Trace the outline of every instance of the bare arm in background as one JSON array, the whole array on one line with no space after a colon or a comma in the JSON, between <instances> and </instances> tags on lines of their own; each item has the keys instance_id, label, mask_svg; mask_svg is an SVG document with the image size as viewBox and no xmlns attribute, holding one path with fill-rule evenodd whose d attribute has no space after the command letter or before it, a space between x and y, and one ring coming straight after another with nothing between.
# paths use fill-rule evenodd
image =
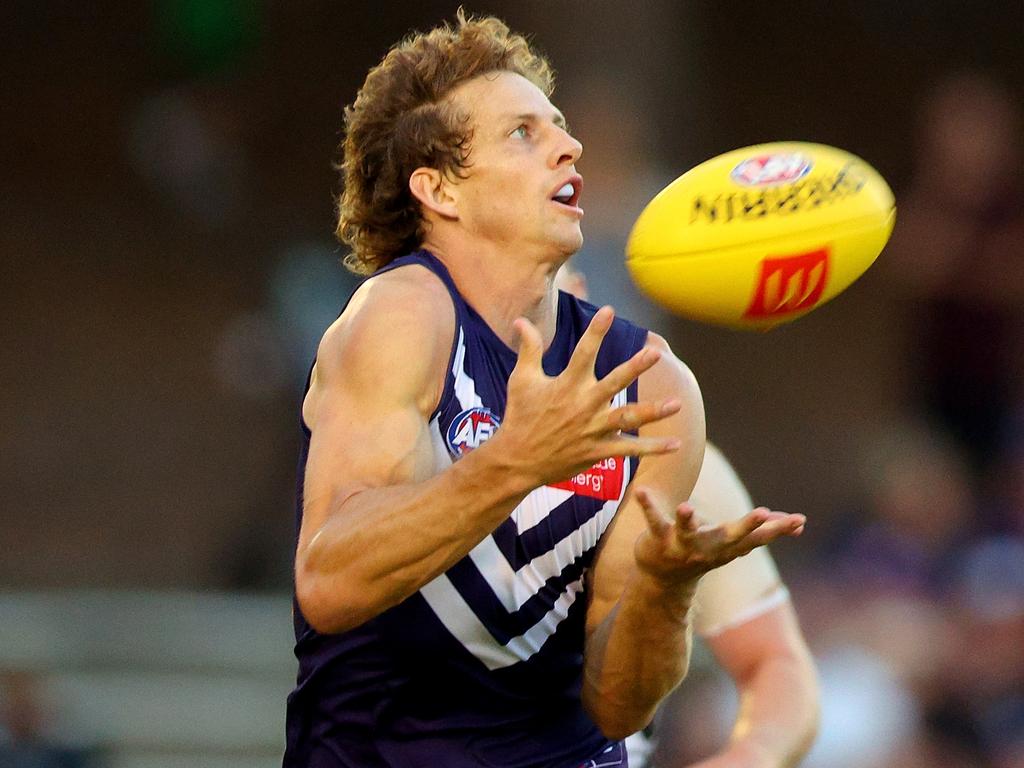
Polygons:
<instances>
[{"instance_id":1,"label":"bare arm in background","mask_svg":"<svg viewBox=\"0 0 1024 768\"><path fill-rule=\"evenodd\" d=\"M688 768L787 768L797 765L812 745L819 721L819 693L816 669L786 591L766 549L759 549L705 576L698 591L696 626L716 659L735 684L739 697L739 711L729 739L720 751ZM691 501L699 513L712 520L734 519L742 516L753 506L744 486L722 453L710 445ZM670 717L683 714L670 706L659 726L670 729Z\"/></svg>"}]
</instances>

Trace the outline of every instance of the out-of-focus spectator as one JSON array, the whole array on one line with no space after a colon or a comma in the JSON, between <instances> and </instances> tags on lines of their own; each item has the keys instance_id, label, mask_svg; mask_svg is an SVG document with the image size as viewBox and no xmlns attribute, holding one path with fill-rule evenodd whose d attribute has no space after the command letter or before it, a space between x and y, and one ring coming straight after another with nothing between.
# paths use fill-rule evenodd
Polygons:
<instances>
[{"instance_id":1,"label":"out-of-focus spectator","mask_svg":"<svg viewBox=\"0 0 1024 768\"><path fill-rule=\"evenodd\" d=\"M59 744L52 734L38 680L27 672L0 672L0 768L100 768L99 755L96 751L75 746Z\"/></svg>"},{"instance_id":2,"label":"out-of-focus spectator","mask_svg":"<svg viewBox=\"0 0 1024 768\"><path fill-rule=\"evenodd\" d=\"M900 195L898 223L881 268L888 271L904 305L911 330L907 355L917 368L908 399L918 400L967 446L977 468L991 461L1002 424L1010 408L1014 381L1018 380L1024 359L1024 318L1018 310L1024 300L1024 191L1021 113L1011 93L979 73L964 73L944 79L925 101L921 110L915 174L910 189Z\"/></svg>"},{"instance_id":3,"label":"out-of-focus spectator","mask_svg":"<svg viewBox=\"0 0 1024 768\"><path fill-rule=\"evenodd\" d=\"M868 452L864 464L866 507L854 511L839 529L841 540L834 543L838 572L846 584L861 596L888 595L935 597L943 593L951 562L968 537L977 534L976 508L969 469L955 444L938 431L922 425L893 426Z\"/></svg>"},{"instance_id":4,"label":"out-of-focus spectator","mask_svg":"<svg viewBox=\"0 0 1024 768\"><path fill-rule=\"evenodd\" d=\"M948 605L950 618L958 625L958 641L943 665L931 706L931 716L944 730L966 735L980 753L999 766L1020 766L1024 755L1024 610L1024 540L1013 536L998 535L985 537L965 548L959 563L957 582Z\"/></svg>"},{"instance_id":5,"label":"out-of-focus spectator","mask_svg":"<svg viewBox=\"0 0 1024 768\"><path fill-rule=\"evenodd\" d=\"M1024 538L1024 386L1022 386L1013 415L1005 423L1001 450L996 460L986 470L984 481L986 514L998 531L1019 537Z\"/></svg>"}]
</instances>

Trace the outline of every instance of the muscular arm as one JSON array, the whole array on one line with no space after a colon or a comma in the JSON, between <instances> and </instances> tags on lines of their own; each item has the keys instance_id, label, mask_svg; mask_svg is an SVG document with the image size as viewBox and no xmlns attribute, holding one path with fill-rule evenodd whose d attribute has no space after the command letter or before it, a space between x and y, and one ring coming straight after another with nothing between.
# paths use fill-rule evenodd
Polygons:
<instances>
[{"instance_id":1,"label":"muscular arm","mask_svg":"<svg viewBox=\"0 0 1024 768\"><path fill-rule=\"evenodd\" d=\"M688 667L691 639L689 610L696 585L696 577L682 583L666 583L637 568L634 550L636 540L648 528L634 489L640 486L678 501L688 498L698 474L704 451L704 420L703 405L697 384L689 370L672 355L664 340L652 333L648 344L662 350L662 361L640 378L641 396L678 397L684 404L678 414L646 428L647 433L680 435L683 447L677 453L644 459L598 554L592 577L591 603L588 608L583 694L584 706L609 738L622 738L648 725L660 701L681 681Z\"/></svg>"},{"instance_id":2,"label":"muscular arm","mask_svg":"<svg viewBox=\"0 0 1024 768\"><path fill-rule=\"evenodd\" d=\"M502 465L500 453L478 449L438 474L427 420L439 397L454 330L454 310L443 287L418 267L398 270L366 283L337 322L325 334L302 413L312 433L305 475L303 517L296 556L296 592L303 614L318 631L337 632L357 625L403 599L458 560L500 523L530 489L524 476Z\"/></svg>"},{"instance_id":3,"label":"muscular arm","mask_svg":"<svg viewBox=\"0 0 1024 768\"><path fill-rule=\"evenodd\" d=\"M631 439L618 435L616 425L622 417L643 425L677 411L678 403L655 402L610 409L609 398L658 361L658 354L643 350L600 381L594 380L594 359L613 317L609 309L599 312L582 338L565 372L557 377L545 377L541 365L543 342L535 327L520 318L520 357L510 379L504 424L488 442L439 471L427 421L438 400L454 331L454 311L443 285L419 267L405 267L370 280L323 339L303 413L312 434L306 468L303 516L296 555L296 595L304 615L319 632L340 632L360 624L406 598L459 560L500 524L532 489L573 475L604 457L672 452L679 441L663 438Z\"/></svg>"},{"instance_id":4,"label":"muscular arm","mask_svg":"<svg viewBox=\"0 0 1024 768\"><path fill-rule=\"evenodd\" d=\"M685 405L676 416L648 426L641 434L668 432L683 436L681 452L644 461L597 558L593 574L592 601L588 609L583 704L609 738L623 738L649 724L660 701L683 679L688 667L692 632L690 610L699 577L782 535L799 534L805 521L802 515L789 515L759 508L736 520L705 526L689 504L679 504L670 520L666 512L691 494L704 454L704 422L700 395L689 371L672 356L664 341L654 335L651 344L663 348L662 363L640 378L640 396L675 394Z\"/></svg>"}]
</instances>

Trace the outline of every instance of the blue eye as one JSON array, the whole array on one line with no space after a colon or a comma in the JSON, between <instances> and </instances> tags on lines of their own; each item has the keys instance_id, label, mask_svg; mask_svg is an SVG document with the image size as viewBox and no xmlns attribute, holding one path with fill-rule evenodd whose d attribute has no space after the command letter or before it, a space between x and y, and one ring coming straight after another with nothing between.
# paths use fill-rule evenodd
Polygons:
<instances>
[{"instance_id":1,"label":"blue eye","mask_svg":"<svg viewBox=\"0 0 1024 768\"><path fill-rule=\"evenodd\" d=\"M524 123L515 129L510 135L514 136L518 138L527 138L528 134L528 128Z\"/></svg>"}]
</instances>

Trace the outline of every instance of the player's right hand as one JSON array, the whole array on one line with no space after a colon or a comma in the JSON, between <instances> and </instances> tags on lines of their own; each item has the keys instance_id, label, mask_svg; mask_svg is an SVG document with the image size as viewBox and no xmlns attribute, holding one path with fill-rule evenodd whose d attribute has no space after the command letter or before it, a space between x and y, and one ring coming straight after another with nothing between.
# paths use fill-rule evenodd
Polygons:
<instances>
[{"instance_id":1,"label":"player's right hand","mask_svg":"<svg viewBox=\"0 0 1024 768\"><path fill-rule=\"evenodd\" d=\"M678 583L695 582L700 576L783 536L798 536L803 532L806 519L804 515L774 511L766 507L758 507L740 519L709 525L701 523L689 502L678 505L671 516L649 489L638 487L632 490L643 511L648 525L636 540L634 551L635 560L640 569L664 583Z\"/></svg>"},{"instance_id":2,"label":"player's right hand","mask_svg":"<svg viewBox=\"0 0 1024 768\"><path fill-rule=\"evenodd\" d=\"M614 313L610 307L603 307L595 315L579 341L565 370L556 377L547 376L542 368L543 340L537 328L525 318L518 318L514 324L520 335L517 363L508 381L508 398L502 425L491 440L495 451L500 444L504 459L537 480L537 485L561 481L586 469L605 458L667 453L680 448L680 440L674 437L636 437L624 434L677 413L682 406L679 399L631 403L615 408L610 404L614 396L659 362L661 352L646 347L599 380L595 375L596 358L604 338L612 324Z\"/></svg>"}]
</instances>

